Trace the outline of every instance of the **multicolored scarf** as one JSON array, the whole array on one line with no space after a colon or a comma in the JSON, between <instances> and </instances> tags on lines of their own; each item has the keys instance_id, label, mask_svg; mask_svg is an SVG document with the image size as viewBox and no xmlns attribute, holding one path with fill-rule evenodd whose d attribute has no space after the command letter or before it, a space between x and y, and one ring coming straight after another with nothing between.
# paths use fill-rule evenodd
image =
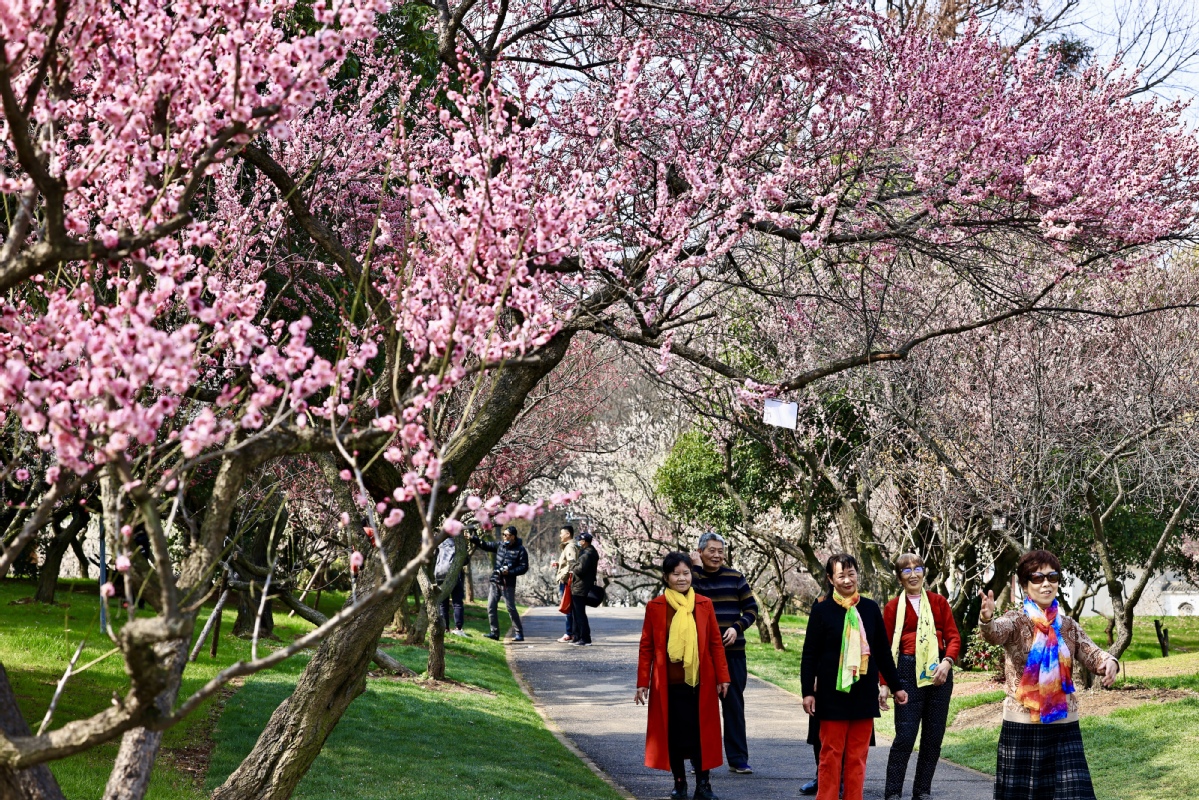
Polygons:
<instances>
[{"instance_id":1,"label":"multicolored scarf","mask_svg":"<svg viewBox=\"0 0 1199 800\"><path fill-rule=\"evenodd\" d=\"M1068 714L1067 696L1075 691L1072 679L1072 656L1067 644L1061 635L1061 623L1057 600L1045 611L1031 599L1024 599L1024 613L1033 622L1036 632L1016 694L1016 699L1042 723L1051 723L1065 718Z\"/></svg>"},{"instance_id":2,"label":"multicolored scarf","mask_svg":"<svg viewBox=\"0 0 1199 800\"><path fill-rule=\"evenodd\" d=\"M849 598L844 598L834 590L831 594L835 602L846 610L843 628L836 687L837 691L849 692L854 684L868 671L870 648L864 630L861 617L856 607L860 599L860 594L856 592Z\"/></svg>"},{"instance_id":3,"label":"multicolored scarf","mask_svg":"<svg viewBox=\"0 0 1199 800\"><path fill-rule=\"evenodd\" d=\"M698 638L696 621L694 616L695 592L691 587L685 594L668 587L664 593L667 602L675 612L668 633L667 654L670 661L683 664L686 684L692 687L698 686L699 679Z\"/></svg>"},{"instance_id":4,"label":"multicolored scarf","mask_svg":"<svg viewBox=\"0 0 1199 800\"><path fill-rule=\"evenodd\" d=\"M934 618L926 590L922 588L920 598L916 636L915 655L917 663L917 687L933 686L933 677L939 665L939 649ZM910 602L906 594L901 593L898 600L895 627L891 642L893 659L898 663L900 645L907 609Z\"/></svg>"}]
</instances>

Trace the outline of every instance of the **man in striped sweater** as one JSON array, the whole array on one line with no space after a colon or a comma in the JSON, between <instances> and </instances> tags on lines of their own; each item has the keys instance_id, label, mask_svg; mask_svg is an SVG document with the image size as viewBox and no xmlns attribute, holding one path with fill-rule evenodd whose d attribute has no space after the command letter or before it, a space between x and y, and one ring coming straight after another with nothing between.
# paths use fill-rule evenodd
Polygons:
<instances>
[{"instance_id":1,"label":"man in striped sweater","mask_svg":"<svg viewBox=\"0 0 1199 800\"><path fill-rule=\"evenodd\" d=\"M712 601L723 637L731 684L722 701L724 725L724 743L730 771L741 774L753 774L748 759L744 696L747 680L747 669L744 634L756 621L758 610L756 600L743 574L725 565L725 539L713 532L706 532L699 538L697 554L693 554L693 586L697 593Z\"/></svg>"}]
</instances>

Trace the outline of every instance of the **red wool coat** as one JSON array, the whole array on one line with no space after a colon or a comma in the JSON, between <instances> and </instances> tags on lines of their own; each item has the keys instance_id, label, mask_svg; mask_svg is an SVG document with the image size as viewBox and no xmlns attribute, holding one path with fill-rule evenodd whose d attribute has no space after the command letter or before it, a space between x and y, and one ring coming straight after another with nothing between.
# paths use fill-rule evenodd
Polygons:
<instances>
[{"instance_id":1,"label":"red wool coat","mask_svg":"<svg viewBox=\"0 0 1199 800\"><path fill-rule=\"evenodd\" d=\"M952 658L955 664L960 664L961 648L961 638L949 604L945 597L929 591L927 594L932 612L940 656ZM890 600L882 610L888 643L892 640L896 623L898 603L901 597L907 602L905 595ZM913 613L910 604L905 613L905 628L910 628L911 646L914 647L916 625L918 621L918 614ZM905 648L901 637L901 654ZM885 681L880 677L880 683L886 685Z\"/></svg>"},{"instance_id":2,"label":"red wool coat","mask_svg":"<svg viewBox=\"0 0 1199 800\"><path fill-rule=\"evenodd\" d=\"M653 769L669 770L668 700L667 621L668 604L664 596L658 596L647 604L640 645L637 687L650 687L645 759L645 765ZM716 684L730 682L723 643L712 603L709 599L696 594L694 616L696 621L699 656L699 705L702 770L715 769L723 764L720 705Z\"/></svg>"}]
</instances>

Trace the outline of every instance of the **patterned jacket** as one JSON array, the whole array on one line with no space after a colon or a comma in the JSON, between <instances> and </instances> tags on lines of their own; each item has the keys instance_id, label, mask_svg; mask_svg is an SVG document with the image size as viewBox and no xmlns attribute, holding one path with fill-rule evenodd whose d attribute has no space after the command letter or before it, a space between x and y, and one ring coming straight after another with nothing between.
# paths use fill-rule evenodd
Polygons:
<instances>
[{"instance_id":1,"label":"patterned jacket","mask_svg":"<svg viewBox=\"0 0 1199 800\"><path fill-rule=\"evenodd\" d=\"M1019 609L1013 609L1002 615L993 617L989 623L980 623L979 632L988 643L1003 646L1005 653L1005 683L1004 720L1029 724L1040 724L1016 698L1016 692L1026 665L1028 655L1036 636L1034 623ZM1107 660L1114 658L1094 643L1075 620L1061 612L1061 635L1067 644L1073 658L1095 674L1101 672ZM1067 695L1068 716L1057 722L1064 723L1078 721L1077 693Z\"/></svg>"}]
</instances>

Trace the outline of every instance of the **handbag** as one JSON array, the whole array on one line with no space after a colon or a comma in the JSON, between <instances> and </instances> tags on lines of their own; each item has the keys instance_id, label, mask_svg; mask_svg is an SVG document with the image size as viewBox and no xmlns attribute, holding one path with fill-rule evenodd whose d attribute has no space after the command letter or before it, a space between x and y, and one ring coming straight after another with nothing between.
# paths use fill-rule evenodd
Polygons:
<instances>
[{"instance_id":1,"label":"handbag","mask_svg":"<svg viewBox=\"0 0 1199 800\"><path fill-rule=\"evenodd\" d=\"M592 586L584 599L585 603L588 607L597 607L603 604L606 599L606 588L598 583Z\"/></svg>"},{"instance_id":2,"label":"handbag","mask_svg":"<svg viewBox=\"0 0 1199 800\"><path fill-rule=\"evenodd\" d=\"M558 609L562 614L570 614L572 606L571 583L573 575L568 575L563 596Z\"/></svg>"}]
</instances>

